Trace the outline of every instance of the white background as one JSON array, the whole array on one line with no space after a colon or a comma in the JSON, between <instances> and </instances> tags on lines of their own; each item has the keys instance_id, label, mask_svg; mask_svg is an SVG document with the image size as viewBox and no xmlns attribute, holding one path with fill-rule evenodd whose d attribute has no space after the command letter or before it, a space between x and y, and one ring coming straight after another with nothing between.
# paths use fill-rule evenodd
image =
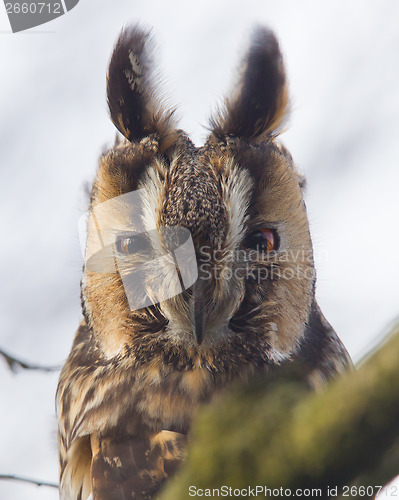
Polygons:
<instances>
[{"instance_id":1,"label":"white background","mask_svg":"<svg viewBox=\"0 0 399 500\"><path fill-rule=\"evenodd\" d=\"M318 264L318 299L325 313L356 361L382 338L399 313L398 217L399 213L399 3L394 0L317 1L223 0L180 1L124 0L103 2L82 0L72 11L52 22L21 34L12 34L3 3L0 12L0 347L23 359L42 364L59 364L66 358L80 317L79 286L81 263L76 221L86 208L84 183L93 179L97 158L104 146L112 143L116 134L107 114L105 95L105 73L114 41L123 25L136 21L152 27L159 43L159 59L166 78L165 92L180 109L182 127L200 144L204 137L209 114L229 88L252 26L257 22L272 27L279 37L290 81L293 109L289 130L281 138L308 179L307 204ZM0 358L0 473L14 473L57 482L56 422L54 412L54 396L58 374L24 372L13 375ZM56 490L0 481L1 500L37 499L48 500L57 498Z\"/></svg>"}]
</instances>

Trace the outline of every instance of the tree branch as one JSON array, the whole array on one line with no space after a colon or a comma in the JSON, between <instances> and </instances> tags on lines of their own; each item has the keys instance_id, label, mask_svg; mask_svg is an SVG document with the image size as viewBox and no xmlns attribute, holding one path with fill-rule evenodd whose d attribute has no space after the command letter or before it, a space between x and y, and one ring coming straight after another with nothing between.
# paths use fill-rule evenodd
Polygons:
<instances>
[{"instance_id":1,"label":"tree branch","mask_svg":"<svg viewBox=\"0 0 399 500\"><path fill-rule=\"evenodd\" d=\"M36 485L37 486L45 486L55 488L59 489L58 488L58 484L54 483L43 481L36 480L24 477L14 475L4 474L0 474L0 480L11 480L23 482Z\"/></svg>"},{"instance_id":2,"label":"tree branch","mask_svg":"<svg viewBox=\"0 0 399 500\"><path fill-rule=\"evenodd\" d=\"M47 372L52 372L61 370L61 366L47 366L37 365L33 363L24 362L8 354L0 349L0 354L5 360L8 366L12 372L17 373L18 369L35 370Z\"/></svg>"},{"instance_id":3,"label":"tree branch","mask_svg":"<svg viewBox=\"0 0 399 500\"><path fill-rule=\"evenodd\" d=\"M292 490L310 488L321 488L323 499L328 497L328 486L340 489L344 486L356 485L373 487L388 484L399 472L399 326L396 334L375 353L356 371L345 376L330 384L322 394L308 393L298 374L290 374L282 381L280 376L273 381L264 380L236 389L200 411L193 433L188 458L176 478L168 484L159 498L181 500L188 498L189 486L205 489L220 488L225 485L237 488L260 485L278 489L282 487Z\"/></svg>"}]
</instances>

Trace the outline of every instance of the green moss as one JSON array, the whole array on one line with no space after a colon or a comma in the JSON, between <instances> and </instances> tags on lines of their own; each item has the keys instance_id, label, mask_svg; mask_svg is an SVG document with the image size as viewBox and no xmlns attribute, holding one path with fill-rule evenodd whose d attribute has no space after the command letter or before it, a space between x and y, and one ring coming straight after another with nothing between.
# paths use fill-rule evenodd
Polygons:
<instances>
[{"instance_id":1,"label":"green moss","mask_svg":"<svg viewBox=\"0 0 399 500\"><path fill-rule=\"evenodd\" d=\"M354 483L360 477L364 486L375 480L386 483L399 471L392 463L399 455L399 434L399 334L396 334L357 370L330 384L322 395L310 394L306 389L300 373L294 370L268 380L256 380L244 387L236 387L213 403L203 408L196 421L188 458L180 472L165 488L159 499L187 500L189 486L194 485L200 488L214 488L226 485L237 488L260 485L276 488L306 488L319 487L326 491L327 485L341 486Z\"/></svg>"}]
</instances>

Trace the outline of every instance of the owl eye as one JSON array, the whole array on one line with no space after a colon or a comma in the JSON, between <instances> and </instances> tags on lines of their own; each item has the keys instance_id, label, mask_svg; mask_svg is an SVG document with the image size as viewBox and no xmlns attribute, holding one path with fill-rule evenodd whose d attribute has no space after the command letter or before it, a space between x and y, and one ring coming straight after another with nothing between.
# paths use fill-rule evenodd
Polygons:
<instances>
[{"instance_id":1,"label":"owl eye","mask_svg":"<svg viewBox=\"0 0 399 500\"><path fill-rule=\"evenodd\" d=\"M137 234L135 235L123 235L118 237L116 241L116 249L119 254L128 255L140 253L146 253L150 251L150 243L147 237L141 234Z\"/></svg>"},{"instance_id":2,"label":"owl eye","mask_svg":"<svg viewBox=\"0 0 399 500\"><path fill-rule=\"evenodd\" d=\"M247 248L255 250L259 252L269 252L278 250L279 242L279 238L277 233L274 229L266 228L261 228L249 234L245 239L244 244Z\"/></svg>"}]
</instances>

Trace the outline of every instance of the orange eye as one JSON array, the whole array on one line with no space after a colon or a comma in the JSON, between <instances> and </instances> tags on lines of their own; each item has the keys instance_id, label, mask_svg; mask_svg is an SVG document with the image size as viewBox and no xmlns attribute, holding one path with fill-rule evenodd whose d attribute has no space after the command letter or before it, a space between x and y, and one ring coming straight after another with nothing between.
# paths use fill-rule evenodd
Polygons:
<instances>
[{"instance_id":1,"label":"orange eye","mask_svg":"<svg viewBox=\"0 0 399 500\"><path fill-rule=\"evenodd\" d=\"M123 254L133 254L134 252L134 239L131 237L125 237L118 239L116 243L116 246L118 253Z\"/></svg>"},{"instance_id":2,"label":"orange eye","mask_svg":"<svg viewBox=\"0 0 399 500\"><path fill-rule=\"evenodd\" d=\"M269 252L274 251L278 249L279 239L277 233L274 229L266 228L261 228L249 234L244 241L244 245L248 248L261 252Z\"/></svg>"},{"instance_id":3,"label":"orange eye","mask_svg":"<svg viewBox=\"0 0 399 500\"><path fill-rule=\"evenodd\" d=\"M122 235L117 238L116 243L116 249L119 254L129 255L141 253L146 253L150 252L151 248L150 243L148 239L145 234L136 234L132 235Z\"/></svg>"}]
</instances>

